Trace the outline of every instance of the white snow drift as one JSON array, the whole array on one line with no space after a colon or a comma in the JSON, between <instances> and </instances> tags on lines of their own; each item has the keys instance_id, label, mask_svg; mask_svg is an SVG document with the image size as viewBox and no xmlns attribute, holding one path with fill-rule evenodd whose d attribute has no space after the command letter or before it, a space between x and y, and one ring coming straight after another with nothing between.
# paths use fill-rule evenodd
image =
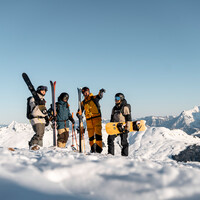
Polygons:
<instances>
[{"instance_id":1,"label":"white snow drift","mask_svg":"<svg viewBox=\"0 0 200 200\"><path fill-rule=\"evenodd\" d=\"M101 154L93 154L89 155L82 153L82 154L71 151L71 136L68 142L66 149L52 148L52 131L50 127L47 128L44 138L44 147L37 151L28 151L28 142L34 133L29 124L20 124L16 122L12 122L9 126L0 128L0 190L2 199L56 199L115 199L119 200L128 199L200 199L200 193L199 187L200 183L200 163L178 163L170 158L172 154L177 154L188 145L193 144L200 144L200 138L188 135L184 132L180 130L170 130L166 128L158 128L152 127L143 132L129 133L129 140L130 146L129 151L129 157L121 157L119 144L115 143L116 156L107 155L107 145ZM107 134L103 128L103 141L107 144ZM88 137L85 135L86 143L86 152L89 151ZM13 147L16 151L9 151L7 147Z\"/></svg>"}]
</instances>

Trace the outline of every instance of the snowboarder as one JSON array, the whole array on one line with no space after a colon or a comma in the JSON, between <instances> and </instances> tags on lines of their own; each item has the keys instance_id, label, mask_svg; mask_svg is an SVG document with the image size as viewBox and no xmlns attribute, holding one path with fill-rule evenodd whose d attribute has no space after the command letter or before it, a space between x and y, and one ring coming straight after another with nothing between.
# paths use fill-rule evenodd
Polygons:
<instances>
[{"instance_id":1,"label":"snowboarder","mask_svg":"<svg viewBox=\"0 0 200 200\"><path fill-rule=\"evenodd\" d=\"M86 119L88 133L91 150L92 154L94 152L101 153L102 151L102 125L101 112L100 107L99 100L102 99L103 95L106 91L102 88L97 95L94 96L90 91L88 87L83 87L82 89L82 93L84 97L84 99L81 103L81 110L78 110L77 115L78 118L82 117L82 112L85 111L85 115Z\"/></svg>"},{"instance_id":2,"label":"snowboarder","mask_svg":"<svg viewBox=\"0 0 200 200\"><path fill-rule=\"evenodd\" d=\"M69 94L64 92L63 93L62 92L58 98L58 102L56 104L56 109L57 113L56 118L58 134L57 135L57 146L61 148L65 148L68 140L69 134L69 120L73 123L71 124L75 124L75 121L72 116L70 112L68 101L69 97Z\"/></svg>"},{"instance_id":3,"label":"snowboarder","mask_svg":"<svg viewBox=\"0 0 200 200\"><path fill-rule=\"evenodd\" d=\"M127 104L127 102L125 99L125 98L124 94L120 93L117 93L115 96L115 105L112 110L111 118L110 122L126 122L126 125L124 129L121 123L119 123L117 127L120 133L121 134L115 135L109 135L107 140L108 146L108 154L110 154L114 155L114 141L117 136L120 136L121 138L121 144L122 148L121 153L122 156L128 156L128 147L129 145L127 140L129 131L130 121L132 121L131 114L131 109L130 104Z\"/></svg>"},{"instance_id":4,"label":"snowboarder","mask_svg":"<svg viewBox=\"0 0 200 200\"><path fill-rule=\"evenodd\" d=\"M32 150L36 150L43 146L43 138L45 130L45 126L48 126L49 124L48 116L47 111L45 104L46 102L44 98L45 95L47 91L48 90L46 86L39 86L36 91L38 96L40 99L39 103L35 101L34 97L30 97L28 103L29 108L30 106L30 113L28 115L33 129L35 133L29 142L29 148Z\"/></svg>"}]
</instances>

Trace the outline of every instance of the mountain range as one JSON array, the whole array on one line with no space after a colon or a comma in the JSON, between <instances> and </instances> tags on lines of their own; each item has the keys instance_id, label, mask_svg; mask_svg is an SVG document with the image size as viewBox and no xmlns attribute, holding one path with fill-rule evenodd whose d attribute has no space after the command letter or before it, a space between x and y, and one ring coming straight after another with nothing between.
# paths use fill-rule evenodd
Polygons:
<instances>
[{"instance_id":1,"label":"mountain range","mask_svg":"<svg viewBox=\"0 0 200 200\"><path fill-rule=\"evenodd\" d=\"M165 127L172 130L173 129L180 129L190 135L196 133L200 131L200 106L195 106L193 109L181 112L180 115L176 116L167 116L163 117L159 116L150 116L142 118L142 119L146 120L146 125L152 127Z\"/></svg>"}]
</instances>

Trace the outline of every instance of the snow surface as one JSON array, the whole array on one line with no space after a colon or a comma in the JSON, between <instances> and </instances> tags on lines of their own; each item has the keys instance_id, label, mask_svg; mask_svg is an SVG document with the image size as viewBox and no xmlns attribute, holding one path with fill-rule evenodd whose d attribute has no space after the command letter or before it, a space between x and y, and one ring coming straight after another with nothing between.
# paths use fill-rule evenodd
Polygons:
<instances>
[{"instance_id":1,"label":"snow surface","mask_svg":"<svg viewBox=\"0 0 200 200\"><path fill-rule=\"evenodd\" d=\"M46 128L44 139L44 147L37 151L29 151L28 146L28 142L34 133L30 125L13 122L9 126L0 128L0 191L1 199L23 199L36 200L44 199L48 200L55 199L70 199L74 200L83 199L114 199L112 200L146 199L150 200L155 199L200 199L200 163L195 162L183 163L178 163L171 159L171 155L177 154L187 146L191 144L200 144L200 138L193 136L187 134L181 130L171 130L161 127L152 127L143 132L129 133L129 140L130 145L128 157L122 157L120 154L121 149L117 143L118 137L115 142L116 152L116 156L107 155L107 145L101 154L90 154L73 152L71 149L71 135L66 149L52 148L52 131L50 126ZM103 141L107 143L107 135L105 131L105 124L103 124ZM85 140L86 148L86 152L89 152L88 138L86 133ZM7 147L13 147L16 151L9 151Z\"/></svg>"}]
</instances>

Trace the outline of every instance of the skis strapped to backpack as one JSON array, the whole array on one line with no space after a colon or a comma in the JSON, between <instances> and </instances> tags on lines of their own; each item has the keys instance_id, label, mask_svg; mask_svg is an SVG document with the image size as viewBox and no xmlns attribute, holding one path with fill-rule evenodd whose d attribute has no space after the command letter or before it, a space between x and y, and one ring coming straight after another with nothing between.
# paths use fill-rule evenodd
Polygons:
<instances>
[{"instance_id":1,"label":"skis strapped to backpack","mask_svg":"<svg viewBox=\"0 0 200 200\"><path fill-rule=\"evenodd\" d=\"M36 103L39 104L40 104L41 99L39 97L36 91L29 78L27 74L25 73L23 73L22 76L24 80L28 87L28 88L33 96L35 100Z\"/></svg>"},{"instance_id":2,"label":"skis strapped to backpack","mask_svg":"<svg viewBox=\"0 0 200 200\"><path fill-rule=\"evenodd\" d=\"M78 92L78 108L80 117L79 118L79 125L78 129L79 135L79 152L83 152L83 146L85 151L85 145L83 144L84 142L84 131L83 120L82 116L81 103L81 98L82 90L81 88L77 88Z\"/></svg>"},{"instance_id":3,"label":"skis strapped to backpack","mask_svg":"<svg viewBox=\"0 0 200 200\"><path fill-rule=\"evenodd\" d=\"M51 88L52 94L52 103L53 117L54 118L53 121L53 146L56 146L56 129L57 125L56 120L56 106L55 97L55 93L56 81L54 82L50 81Z\"/></svg>"}]
</instances>

